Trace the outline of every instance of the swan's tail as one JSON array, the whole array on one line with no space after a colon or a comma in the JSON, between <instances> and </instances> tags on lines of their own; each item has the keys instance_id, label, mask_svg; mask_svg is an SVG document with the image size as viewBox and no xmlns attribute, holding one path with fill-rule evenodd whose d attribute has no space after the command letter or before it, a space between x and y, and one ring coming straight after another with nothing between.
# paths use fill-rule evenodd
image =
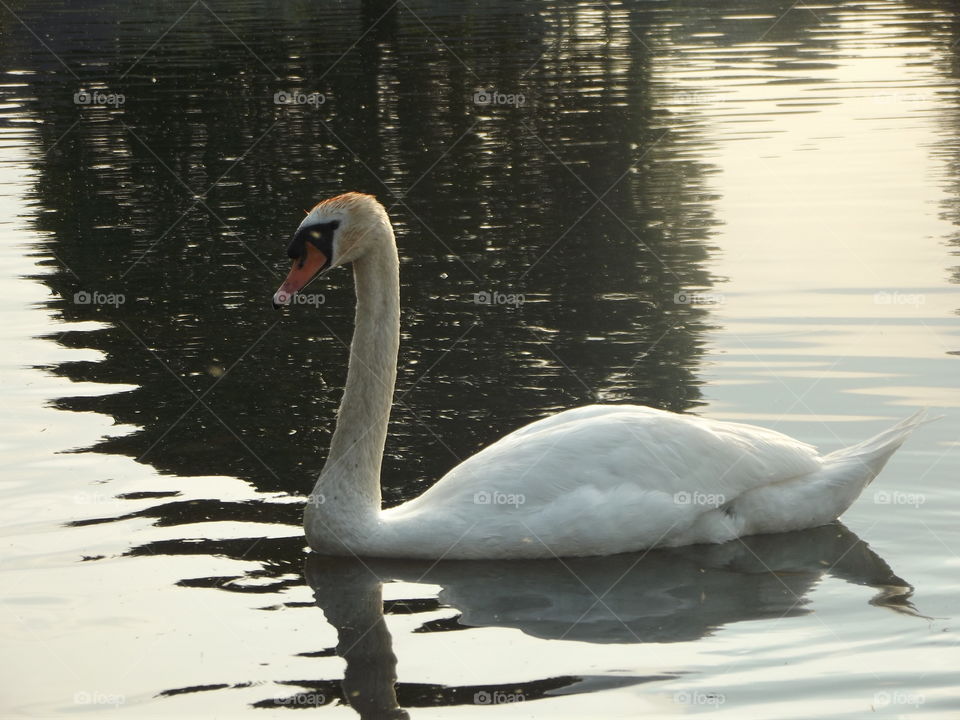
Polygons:
<instances>
[{"instance_id":1,"label":"swan's tail","mask_svg":"<svg viewBox=\"0 0 960 720\"><path fill-rule=\"evenodd\" d=\"M853 464L860 465L866 472L865 485L872 481L882 469L888 460L916 428L940 418L927 418L927 409L921 409L902 421L867 440L824 456L825 465Z\"/></svg>"},{"instance_id":2,"label":"swan's tail","mask_svg":"<svg viewBox=\"0 0 960 720\"><path fill-rule=\"evenodd\" d=\"M752 489L736 498L732 507L732 516L745 519L741 535L804 529L830 523L845 512L882 469L891 456L917 427L927 422L926 410L921 410L890 428L865 441L824 456L822 468L817 472L797 477L792 480Z\"/></svg>"}]
</instances>

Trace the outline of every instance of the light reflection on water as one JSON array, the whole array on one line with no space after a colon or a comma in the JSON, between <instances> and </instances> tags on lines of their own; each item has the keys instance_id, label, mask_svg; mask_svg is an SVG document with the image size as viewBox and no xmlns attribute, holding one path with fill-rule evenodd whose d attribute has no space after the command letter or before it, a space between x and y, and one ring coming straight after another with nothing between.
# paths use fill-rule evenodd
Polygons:
<instances>
[{"instance_id":1,"label":"light reflection on water","mask_svg":"<svg viewBox=\"0 0 960 720\"><path fill-rule=\"evenodd\" d=\"M499 711L521 715L711 712L718 716L951 713L957 653L948 640L956 612L957 421L955 260L958 177L956 11L948 2L830 3L807 7L741 0L720 8L708 3L589 6L494 4L468 11L422 5L196 7L153 48L183 8L78 10L68 14L56 3L17 9L68 69L5 13L1 99L4 367L10 389L4 438L11 475L3 489L8 653L16 659L4 692L11 710L44 715L113 708L132 714L236 712L243 708L320 706L331 715L359 681L354 709L378 718L393 704L391 653L398 658L396 698L417 717L490 713L476 693L527 698ZM831 449L861 439L920 404L944 408L948 417L915 438L836 527L740 544L564 564L371 564L370 570L304 557L297 499L321 466L345 369L353 297L347 272L331 278L321 308L276 316L267 307L299 209L348 187L374 192L392 207L403 257L404 332L397 407L385 458L386 502L414 496L459 459L530 419L585 402L637 402L763 424ZM125 93L123 106L96 110L73 105L77 85ZM277 107L273 93L295 89L326 94L320 108ZM474 105L473 93L493 89L526 97L520 107ZM343 629L380 621L387 621L358 645L344 641ZM125 296L122 305L77 304L80 291ZM523 304L476 305L483 292L524 297Z\"/></svg>"}]
</instances>

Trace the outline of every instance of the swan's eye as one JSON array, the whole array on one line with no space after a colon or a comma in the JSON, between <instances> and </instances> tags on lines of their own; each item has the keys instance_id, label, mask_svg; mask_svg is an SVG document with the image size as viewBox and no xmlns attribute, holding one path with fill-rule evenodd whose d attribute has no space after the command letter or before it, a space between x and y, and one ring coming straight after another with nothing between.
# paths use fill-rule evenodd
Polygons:
<instances>
[{"instance_id":1,"label":"swan's eye","mask_svg":"<svg viewBox=\"0 0 960 720\"><path fill-rule=\"evenodd\" d=\"M334 220L316 223L298 229L287 249L288 257L295 260L300 260L301 266L306 257L306 242L312 244L328 258L332 258L333 252L333 242L335 230L340 226L339 221Z\"/></svg>"}]
</instances>

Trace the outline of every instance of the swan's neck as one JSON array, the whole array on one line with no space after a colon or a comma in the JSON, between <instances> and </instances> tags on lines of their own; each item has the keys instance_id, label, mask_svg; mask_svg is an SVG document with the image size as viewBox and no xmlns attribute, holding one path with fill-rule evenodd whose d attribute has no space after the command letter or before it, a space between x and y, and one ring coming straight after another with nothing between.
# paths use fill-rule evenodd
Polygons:
<instances>
[{"instance_id":1,"label":"swan's neck","mask_svg":"<svg viewBox=\"0 0 960 720\"><path fill-rule=\"evenodd\" d=\"M379 231L389 234L389 238L375 244L375 248L353 263L357 301L355 328L351 347L346 384L327 460L308 503L305 519L309 526L308 535L321 540L317 544L338 546L346 542L365 537L377 520L381 502L380 479L381 464L396 378L399 341L399 266L397 252L389 222L385 218Z\"/></svg>"}]
</instances>

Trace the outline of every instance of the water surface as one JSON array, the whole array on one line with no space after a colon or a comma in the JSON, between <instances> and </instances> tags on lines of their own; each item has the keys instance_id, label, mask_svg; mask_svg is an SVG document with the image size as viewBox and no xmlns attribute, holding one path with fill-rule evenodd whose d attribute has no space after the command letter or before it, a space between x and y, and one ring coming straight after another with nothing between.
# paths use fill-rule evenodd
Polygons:
<instances>
[{"instance_id":1,"label":"water surface","mask_svg":"<svg viewBox=\"0 0 960 720\"><path fill-rule=\"evenodd\" d=\"M4 713L37 716L89 713L206 716L301 709L331 717L386 717L397 702L414 717L630 717L707 713L719 717L954 717L959 713L956 628L960 539L957 249L960 214L960 16L947 1L786 3L762 0L612 3L272 3L13 3L0 10L0 265L5 473L2 492ZM384 461L384 500L391 505L417 495L456 463L515 427L561 409L592 402L630 402L769 426L831 450L867 437L922 405L945 418L917 433L836 526L736 543L571 562L358 564L307 556L299 523L303 495L322 466L345 373L353 310L350 274L334 273L321 288L323 304L276 314L268 303L285 270L284 246L306 207L349 188L376 194L391 211L401 251L403 331L397 399Z\"/></svg>"}]
</instances>

